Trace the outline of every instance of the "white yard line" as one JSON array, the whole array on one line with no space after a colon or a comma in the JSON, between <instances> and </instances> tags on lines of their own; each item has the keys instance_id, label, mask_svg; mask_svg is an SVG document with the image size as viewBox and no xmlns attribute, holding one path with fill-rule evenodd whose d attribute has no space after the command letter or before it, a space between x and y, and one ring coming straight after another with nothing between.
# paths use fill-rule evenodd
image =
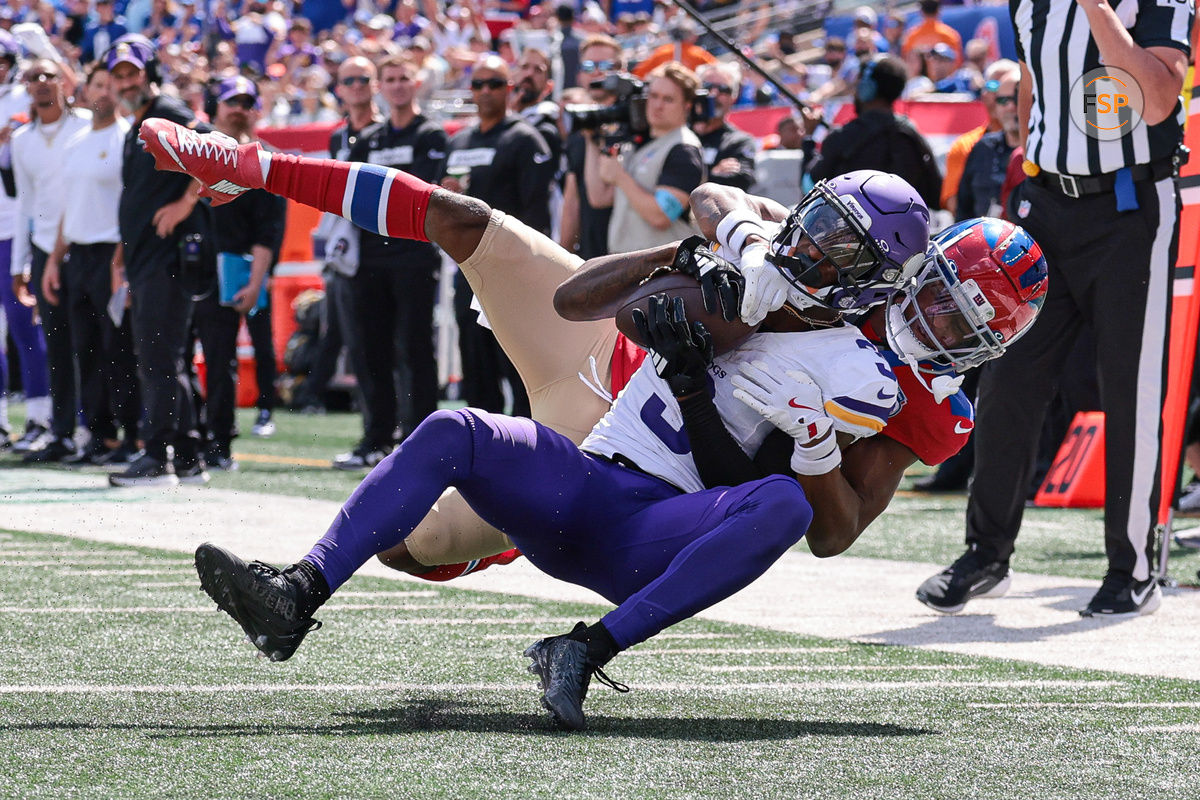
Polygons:
<instances>
[{"instance_id":1,"label":"white yard line","mask_svg":"<svg viewBox=\"0 0 1200 800\"><path fill-rule=\"evenodd\" d=\"M1017 573L1008 598L972 601L964 615L941 616L919 604L912 596L918 584L945 565L844 557L821 560L799 553L789 553L751 587L699 615L704 618L855 642L902 645L986 657L1007 658L1044 664L1200 680L1200 596L1189 590L1169 590L1157 615L1124 620L1082 619L1077 614L1099 585L1094 581ZM306 553L338 511L339 503L214 489L182 491L138 490L107 491L98 487L104 477L55 471L6 469L0 492L0 525L17 530L54 533L130 546L146 546L191 553L200 542L212 541L249 557L283 565ZM549 579L523 560L508 567L495 567L453 582L455 587L569 602L606 603L593 592ZM360 571L363 575L392 578L418 588L430 585L395 572L372 560ZM167 570L115 570L106 574L165 575ZM482 624L507 624L517 620L499 618ZM1097 522L1097 553L1103 542Z\"/></svg>"}]
</instances>

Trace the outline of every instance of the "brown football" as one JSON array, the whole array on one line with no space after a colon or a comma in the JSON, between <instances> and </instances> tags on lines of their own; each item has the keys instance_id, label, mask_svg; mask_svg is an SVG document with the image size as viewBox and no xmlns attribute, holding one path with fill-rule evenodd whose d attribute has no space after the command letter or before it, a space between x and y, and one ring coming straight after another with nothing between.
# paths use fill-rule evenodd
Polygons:
<instances>
[{"instance_id":1,"label":"brown football","mask_svg":"<svg viewBox=\"0 0 1200 800\"><path fill-rule=\"evenodd\" d=\"M701 321L713 337L714 351L718 355L727 352L741 344L757 330L738 319L732 322L726 321L718 310L712 314L704 309L703 293L699 284L694 278L679 272L671 272L650 279L631 290L622 307L617 311L615 318L618 329L631 340L642 346L646 345L633 322L632 309L639 308L648 313L649 297L662 293L682 298L688 321Z\"/></svg>"}]
</instances>

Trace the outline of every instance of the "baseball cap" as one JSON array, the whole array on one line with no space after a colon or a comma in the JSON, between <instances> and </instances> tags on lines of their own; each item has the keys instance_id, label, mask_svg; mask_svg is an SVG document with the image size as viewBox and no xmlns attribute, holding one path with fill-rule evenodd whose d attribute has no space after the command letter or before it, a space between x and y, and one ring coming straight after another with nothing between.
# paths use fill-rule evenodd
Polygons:
<instances>
[{"instance_id":1,"label":"baseball cap","mask_svg":"<svg viewBox=\"0 0 1200 800\"><path fill-rule=\"evenodd\" d=\"M878 19L876 12L871 8L867 6L860 6L854 10L853 18L855 23L862 23L872 28L876 26Z\"/></svg>"},{"instance_id":2,"label":"baseball cap","mask_svg":"<svg viewBox=\"0 0 1200 800\"><path fill-rule=\"evenodd\" d=\"M218 102L225 102L237 96L248 96L258 103L259 95L255 82L241 75L224 78L218 86L217 95Z\"/></svg>"},{"instance_id":3,"label":"baseball cap","mask_svg":"<svg viewBox=\"0 0 1200 800\"><path fill-rule=\"evenodd\" d=\"M156 56L153 46L149 41L137 34L128 34L117 39L109 49L105 59L107 67L110 71L121 63L129 63L140 69L145 69L146 65Z\"/></svg>"},{"instance_id":4,"label":"baseball cap","mask_svg":"<svg viewBox=\"0 0 1200 800\"><path fill-rule=\"evenodd\" d=\"M957 60L957 55L951 46L943 42L939 42L932 47L930 51L930 55L950 60Z\"/></svg>"}]
</instances>

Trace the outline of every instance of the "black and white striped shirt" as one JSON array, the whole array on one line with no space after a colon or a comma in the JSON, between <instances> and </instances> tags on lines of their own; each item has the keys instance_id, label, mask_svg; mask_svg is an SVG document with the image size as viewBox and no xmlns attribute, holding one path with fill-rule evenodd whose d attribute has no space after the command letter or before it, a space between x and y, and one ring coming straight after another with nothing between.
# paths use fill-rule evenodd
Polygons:
<instances>
[{"instance_id":1,"label":"black and white striped shirt","mask_svg":"<svg viewBox=\"0 0 1200 800\"><path fill-rule=\"evenodd\" d=\"M1173 155L1181 138L1185 111L1179 103L1172 115L1157 125L1138 124L1130 133L1112 141L1100 141L1085 134L1070 118L1069 89L1087 72L1103 65L1085 13L1075 0L1010 0L1010 13L1014 25L1019 56L1033 76L1033 102L1025 157L1049 172L1082 176L1109 173L1124 167L1153 162ZM1172 47L1190 54L1189 38L1194 10L1194 0L1110 0L1117 15L1140 47Z\"/></svg>"}]
</instances>

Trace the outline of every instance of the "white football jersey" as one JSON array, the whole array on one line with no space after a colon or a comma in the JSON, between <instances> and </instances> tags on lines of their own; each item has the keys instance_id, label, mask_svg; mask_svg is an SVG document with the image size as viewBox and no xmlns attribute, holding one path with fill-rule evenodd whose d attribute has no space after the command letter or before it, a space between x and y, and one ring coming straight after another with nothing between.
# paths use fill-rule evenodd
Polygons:
<instances>
[{"instance_id":1,"label":"white football jersey","mask_svg":"<svg viewBox=\"0 0 1200 800\"><path fill-rule=\"evenodd\" d=\"M11 125L14 130L29 119L32 101L24 86L18 83L0 86L0 127ZM10 239L14 237L16 218L16 200L8 196L4 191L0 191L0 239ZM11 158L8 152L10 145L5 145L0 151L0 159L5 167L11 165Z\"/></svg>"},{"instance_id":2,"label":"white football jersey","mask_svg":"<svg viewBox=\"0 0 1200 800\"><path fill-rule=\"evenodd\" d=\"M858 438L870 436L882 429L897 406L897 381L882 355L852 325L817 331L755 334L736 350L716 357L708 370L714 402L727 429L746 454L752 457L775 426L733 396L732 377L738 373L738 365L754 361L765 362L768 372L786 382L788 369L806 372L821 389L827 414L833 421L834 429ZM608 414L599 421L580 448L601 456L623 455L642 469L690 493L704 489L692 456L689 440L684 429L681 411L666 382L656 374L651 359L647 359L620 393Z\"/></svg>"}]
</instances>

